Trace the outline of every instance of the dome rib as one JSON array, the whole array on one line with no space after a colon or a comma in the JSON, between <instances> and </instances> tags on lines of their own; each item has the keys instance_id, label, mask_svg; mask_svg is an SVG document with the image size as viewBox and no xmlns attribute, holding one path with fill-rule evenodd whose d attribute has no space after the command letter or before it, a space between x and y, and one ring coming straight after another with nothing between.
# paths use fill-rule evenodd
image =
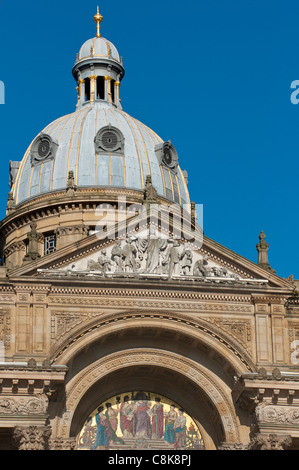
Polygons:
<instances>
[{"instance_id":1,"label":"dome rib","mask_svg":"<svg viewBox=\"0 0 299 470\"><path fill-rule=\"evenodd\" d=\"M66 189L69 170L73 171L77 187L108 187L144 190L147 175L151 175L153 184L160 196L181 204L190 202L184 175L179 167L176 176L167 169L161 166L156 154L156 145L163 144L163 140L147 126L118 108L113 107L104 102L98 102L92 106L88 105L79 109L75 112L57 119L44 128L41 134L47 134L59 144L54 158L32 166L31 161L31 151L35 138L25 153L12 189L16 205L20 204L39 195ZM110 125L119 130L124 139L124 151L120 155L102 151L97 155L94 141L98 131Z\"/></svg>"}]
</instances>

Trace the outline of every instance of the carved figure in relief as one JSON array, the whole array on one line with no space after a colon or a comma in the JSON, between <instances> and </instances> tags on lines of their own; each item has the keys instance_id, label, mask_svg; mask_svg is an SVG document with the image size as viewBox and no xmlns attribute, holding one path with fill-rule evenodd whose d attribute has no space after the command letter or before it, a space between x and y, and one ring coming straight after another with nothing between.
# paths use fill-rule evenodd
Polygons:
<instances>
[{"instance_id":1,"label":"carved figure in relief","mask_svg":"<svg viewBox=\"0 0 299 470\"><path fill-rule=\"evenodd\" d=\"M123 254L120 240L117 240L116 243L111 252L111 258L114 263L115 261L116 266L115 270L117 274L118 273L123 272L124 268L123 263Z\"/></svg>"},{"instance_id":2,"label":"carved figure in relief","mask_svg":"<svg viewBox=\"0 0 299 470\"><path fill-rule=\"evenodd\" d=\"M112 263L110 259L107 257L107 253L105 248L104 250L102 250L98 259L98 264L99 262L100 269L104 275L109 271L111 271L111 267Z\"/></svg>"},{"instance_id":3,"label":"carved figure in relief","mask_svg":"<svg viewBox=\"0 0 299 470\"><path fill-rule=\"evenodd\" d=\"M87 270L90 271L96 271L100 270L100 264L97 262L93 260L89 260L87 266Z\"/></svg>"},{"instance_id":4,"label":"carved figure in relief","mask_svg":"<svg viewBox=\"0 0 299 470\"><path fill-rule=\"evenodd\" d=\"M184 275L190 275L191 271L192 264L193 258L193 254L191 250L185 249L180 256L181 264L182 271Z\"/></svg>"},{"instance_id":5,"label":"carved figure in relief","mask_svg":"<svg viewBox=\"0 0 299 470\"><path fill-rule=\"evenodd\" d=\"M227 269L226 268L222 268L214 267L212 269L213 274L217 277L227 277L228 273Z\"/></svg>"},{"instance_id":6,"label":"carved figure in relief","mask_svg":"<svg viewBox=\"0 0 299 470\"><path fill-rule=\"evenodd\" d=\"M196 276L204 278L211 276L212 269L208 266L208 258L209 257L205 256L200 260L196 261L196 262L193 269L193 275Z\"/></svg>"},{"instance_id":7,"label":"carved figure in relief","mask_svg":"<svg viewBox=\"0 0 299 470\"><path fill-rule=\"evenodd\" d=\"M166 239L161 239L155 232L155 228L150 228L150 232L147 239L137 239L137 246L140 253L139 258L142 260L144 256L144 253L146 253L146 264L145 268L144 273L157 274L162 274L163 269L162 269L160 256L162 251L167 248L168 242Z\"/></svg>"},{"instance_id":8,"label":"carved figure in relief","mask_svg":"<svg viewBox=\"0 0 299 470\"><path fill-rule=\"evenodd\" d=\"M176 241L172 241L173 245L169 247L167 254L163 260L163 264L168 267L168 273L170 279L173 275L179 275L180 261L180 257L179 250L180 244Z\"/></svg>"},{"instance_id":9,"label":"carved figure in relief","mask_svg":"<svg viewBox=\"0 0 299 470\"><path fill-rule=\"evenodd\" d=\"M137 250L133 244L133 240L132 239L128 239L123 249L123 253L124 261L123 260L124 267L124 271L127 272L136 272L136 260Z\"/></svg>"}]
</instances>

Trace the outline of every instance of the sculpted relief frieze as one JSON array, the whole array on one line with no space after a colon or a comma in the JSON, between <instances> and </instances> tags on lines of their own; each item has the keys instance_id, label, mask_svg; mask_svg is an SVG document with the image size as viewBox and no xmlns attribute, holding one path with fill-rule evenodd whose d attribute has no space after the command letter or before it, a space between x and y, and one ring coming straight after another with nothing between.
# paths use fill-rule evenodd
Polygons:
<instances>
[{"instance_id":1,"label":"sculpted relief frieze","mask_svg":"<svg viewBox=\"0 0 299 470\"><path fill-rule=\"evenodd\" d=\"M44 393L39 396L27 396L11 398L12 397L0 397L0 415L25 416L30 416L43 414L47 414L48 402L48 398Z\"/></svg>"},{"instance_id":2,"label":"sculpted relief frieze","mask_svg":"<svg viewBox=\"0 0 299 470\"><path fill-rule=\"evenodd\" d=\"M191 243L165 238L160 234L150 232L146 238L138 237L131 237L124 240L120 239L107 243L103 243L102 247L80 258L76 258L66 266L56 269L39 270L39 275L82 276L91 277L116 278L137 277L146 279L153 278L188 280L197 280L212 283L231 283L244 284L251 283L268 284L266 279L256 279L246 276L245 278L236 272L205 254L201 252Z\"/></svg>"},{"instance_id":3,"label":"sculpted relief frieze","mask_svg":"<svg viewBox=\"0 0 299 470\"><path fill-rule=\"evenodd\" d=\"M260 422L267 423L278 424L295 425L299 425L299 407L291 406L278 406L263 404L256 407L255 411L256 419L259 424Z\"/></svg>"}]
</instances>

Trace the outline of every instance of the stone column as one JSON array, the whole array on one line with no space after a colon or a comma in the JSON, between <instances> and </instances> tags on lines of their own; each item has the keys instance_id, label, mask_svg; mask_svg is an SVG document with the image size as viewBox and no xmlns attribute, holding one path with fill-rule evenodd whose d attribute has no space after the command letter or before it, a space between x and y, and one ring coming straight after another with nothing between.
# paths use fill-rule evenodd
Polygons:
<instances>
[{"instance_id":1,"label":"stone column","mask_svg":"<svg viewBox=\"0 0 299 470\"><path fill-rule=\"evenodd\" d=\"M104 77L105 81L105 100L111 104L112 102L111 84L111 77L107 76Z\"/></svg>"},{"instance_id":2,"label":"stone column","mask_svg":"<svg viewBox=\"0 0 299 470\"><path fill-rule=\"evenodd\" d=\"M19 450L49 450L49 440L52 432L50 426L29 426L27 427L19 426L14 429L13 436L18 449Z\"/></svg>"},{"instance_id":3,"label":"stone column","mask_svg":"<svg viewBox=\"0 0 299 470\"><path fill-rule=\"evenodd\" d=\"M121 85L120 81L116 81L114 84L115 88L115 100L114 98L115 103L114 103L118 108L120 104L119 94L120 86Z\"/></svg>"},{"instance_id":4,"label":"stone column","mask_svg":"<svg viewBox=\"0 0 299 470\"><path fill-rule=\"evenodd\" d=\"M84 79L80 79L79 82L79 88L80 100L80 104L83 104L85 101L85 81Z\"/></svg>"},{"instance_id":5,"label":"stone column","mask_svg":"<svg viewBox=\"0 0 299 470\"><path fill-rule=\"evenodd\" d=\"M89 77L90 81L90 100L91 102L95 102L97 91L97 76L93 76L95 75Z\"/></svg>"}]
</instances>

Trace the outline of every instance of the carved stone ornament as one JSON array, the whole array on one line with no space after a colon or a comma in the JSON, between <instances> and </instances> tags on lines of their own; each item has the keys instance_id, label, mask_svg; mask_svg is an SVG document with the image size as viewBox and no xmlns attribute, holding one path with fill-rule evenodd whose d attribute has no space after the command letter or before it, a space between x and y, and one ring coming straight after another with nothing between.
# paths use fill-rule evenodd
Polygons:
<instances>
[{"instance_id":1,"label":"carved stone ornament","mask_svg":"<svg viewBox=\"0 0 299 470\"><path fill-rule=\"evenodd\" d=\"M156 145L155 150L159 163L166 168L171 170L175 173L177 172L178 164L178 155L176 150L170 140L162 144Z\"/></svg>"},{"instance_id":2,"label":"carved stone ornament","mask_svg":"<svg viewBox=\"0 0 299 470\"><path fill-rule=\"evenodd\" d=\"M111 243L110 245L106 244L96 252L71 263L65 267L58 269L39 270L39 274L56 274L68 276L72 275L110 277L160 277L166 279L188 279L209 282L240 284L255 283L265 284L269 281L261 279L243 278L226 267L221 265L202 254L191 244L163 237L154 227L150 227L149 231L145 234L130 237L125 240L121 239Z\"/></svg>"},{"instance_id":3,"label":"carved stone ornament","mask_svg":"<svg viewBox=\"0 0 299 470\"><path fill-rule=\"evenodd\" d=\"M16 427L14 430L13 436L17 446L18 450L33 450L37 451L49 449L49 439L52 432L51 427L47 426L30 426L28 427Z\"/></svg>"},{"instance_id":4,"label":"carved stone ornament","mask_svg":"<svg viewBox=\"0 0 299 470\"><path fill-rule=\"evenodd\" d=\"M152 179L150 175L148 175L146 179L145 195L144 200L145 198L145 203L151 204L157 202L157 191L153 185L152 183Z\"/></svg>"},{"instance_id":5,"label":"carved stone ornament","mask_svg":"<svg viewBox=\"0 0 299 470\"><path fill-rule=\"evenodd\" d=\"M0 414L3 415L33 416L45 414L46 416L48 405L48 398L44 393L39 396L19 397L12 398L10 397L4 397L0 399Z\"/></svg>"},{"instance_id":6,"label":"carved stone ornament","mask_svg":"<svg viewBox=\"0 0 299 470\"><path fill-rule=\"evenodd\" d=\"M28 240L28 250L23 260L24 263L36 260L36 259L40 258L40 256L38 246L40 235L36 230L37 226L36 222L31 222L30 227L30 231L27 236Z\"/></svg>"},{"instance_id":7,"label":"carved stone ornament","mask_svg":"<svg viewBox=\"0 0 299 470\"><path fill-rule=\"evenodd\" d=\"M110 153L114 155L123 155L124 151L124 138L122 134L118 129L114 127L109 124L108 126L103 128L99 130L94 140L95 150L96 154L104 154L106 155Z\"/></svg>"},{"instance_id":8,"label":"carved stone ornament","mask_svg":"<svg viewBox=\"0 0 299 470\"><path fill-rule=\"evenodd\" d=\"M39 164L44 163L55 158L59 146L58 142L49 135L41 133L34 141L31 147L31 153L30 151L31 159L31 166L35 166Z\"/></svg>"},{"instance_id":9,"label":"carved stone ornament","mask_svg":"<svg viewBox=\"0 0 299 470\"><path fill-rule=\"evenodd\" d=\"M277 450L287 450L292 444L292 440L291 436L287 435L269 434L258 434L253 437L251 442L248 447L249 450L266 450L270 451Z\"/></svg>"},{"instance_id":10,"label":"carved stone ornament","mask_svg":"<svg viewBox=\"0 0 299 470\"><path fill-rule=\"evenodd\" d=\"M257 407L255 411L257 422L270 423L277 424L298 425L299 423L299 407L291 406L284 406L266 405L262 404Z\"/></svg>"},{"instance_id":11,"label":"carved stone ornament","mask_svg":"<svg viewBox=\"0 0 299 470\"><path fill-rule=\"evenodd\" d=\"M75 438L68 438L70 439L64 438L55 438L49 440L49 444L50 450L60 451L65 450L72 451L70 450L75 450L76 445L76 441Z\"/></svg>"},{"instance_id":12,"label":"carved stone ornament","mask_svg":"<svg viewBox=\"0 0 299 470\"><path fill-rule=\"evenodd\" d=\"M226 451L241 451L248 450L248 445L239 443L232 444L228 443L224 443L220 445L217 450Z\"/></svg>"},{"instance_id":13,"label":"carved stone ornament","mask_svg":"<svg viewBox=\"0 0 299 470\"><path fill-rule=\"evenodd\" d=\"M72 170L68 172L67 187L67 191L66 191L68 196L72 196L75 194L76 188L74 174L74 173Z\"/></svg>"}]
</instances>

